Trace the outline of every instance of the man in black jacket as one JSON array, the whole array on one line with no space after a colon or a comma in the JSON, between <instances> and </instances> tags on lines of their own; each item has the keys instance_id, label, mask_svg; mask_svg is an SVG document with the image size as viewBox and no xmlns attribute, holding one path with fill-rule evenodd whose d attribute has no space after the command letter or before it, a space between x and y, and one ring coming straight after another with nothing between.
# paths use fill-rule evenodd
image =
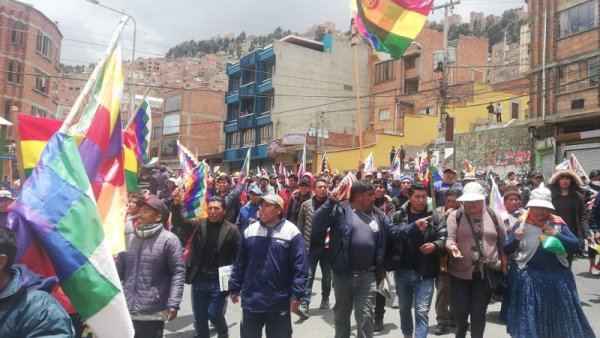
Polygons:
<instances>
[{"instance_id":1,"label":"man in black jacket","mask_svg":"<svg viewBox=\"0 0 600 338\"><path fill-rule=\"evenodd\" d=\"M181 204L180 192L177 187L173 194L174 211L172 215L172 226L186 228L191 234L191 248L186 266L186 275L185 282L193 285L192 296L197 336L203 338L210 338L208 320L213 323L218 333L218 337L228 337L228 327L224 314L227 293L220 289L219 276L219 267L233 265L241 239L237 226L225 220L226 206L225 200L220 197L213 197L208 203L207 209L208 217L198 221L184 220L179 209Z\"/></svg>"},{"instance_id":2,"label":"man in black jacket","mask_svg":"<svg viewBox=\"0 0 600 338\"><path fill-rule=\"evenodd\" d=\"M396 226L400 227L400 238L391 249L390 267L396 270L396 288L400 301L400 308L401 330L404 336L414 337L421 338L426 337L428 332L428 315L434 290L434 278L439 274L439 257L446 253L445 244L447 233L445 222L443 216L428 208L427 195L427 189L422 183L415 183L409 190L409 199L394 216ZM413 322L411 310L414 300L415 308L415 326Z\"/></svg>"}]
</instances>

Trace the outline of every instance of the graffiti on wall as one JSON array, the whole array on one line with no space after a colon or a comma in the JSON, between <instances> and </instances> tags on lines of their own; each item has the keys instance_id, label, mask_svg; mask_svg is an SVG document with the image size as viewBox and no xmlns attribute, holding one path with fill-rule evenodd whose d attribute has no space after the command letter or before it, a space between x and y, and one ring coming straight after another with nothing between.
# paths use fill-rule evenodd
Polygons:
<instances>
[{"instance_id":1,"label":"graffiti on wall","mask_svg":"<svg viewBox=\"0 0 600 338\"><path fill-rule=\"evenodd\" d=\"M478 170L492 170L504 178L508 172L512 171L518 174L525 176L530 169L532 143L527 127L512 127L477 131L456 135L454 147L455 151L455 168L464 170L464 160L467 159Z\"/></svg>"}]
</instances>

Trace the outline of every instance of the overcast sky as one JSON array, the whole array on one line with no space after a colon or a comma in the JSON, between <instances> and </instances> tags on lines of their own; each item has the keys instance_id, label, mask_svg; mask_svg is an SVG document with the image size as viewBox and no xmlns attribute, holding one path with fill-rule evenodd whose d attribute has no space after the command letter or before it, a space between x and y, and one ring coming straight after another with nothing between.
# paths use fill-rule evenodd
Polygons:
<instances>
[{"instance_id":1,"label":"overcast sky","mask_svg":"<svg viewBox=\"0 0 600 338\"><path fill-rule=\"evenodd\" d=\"M277 26L297 32L303 32L312 24L333 20L341 30L347 30L349 24L350 12L347 0L307 0L301 1L279 0L220 0L214 1L198 0L101 0L102 4L132 15L137 23L136 56L149 57L162 57L169 48L181 42L192 39L198 40L229 32L237 34L244 30L247 34L261 34L272 32ZM97 62L118 22L121 15L83 0L20 0L32 4L52 20L57 21L63 36L61 56L63 63L74 64L84 64ZM456 6L455 12L463 16L463 21L468 21L470 11L482 11L486 14L501 14L505 9L525 6L525 0L464 0ZM123 57L128 60L131 55L131 44L133 36L133 26L128 24L122 36L123 42ZM439 21L444 16L441 10L432 14L433 19ZM445 0L435 0L435 5L445 3Z\"/></svg>"}]
</instances>

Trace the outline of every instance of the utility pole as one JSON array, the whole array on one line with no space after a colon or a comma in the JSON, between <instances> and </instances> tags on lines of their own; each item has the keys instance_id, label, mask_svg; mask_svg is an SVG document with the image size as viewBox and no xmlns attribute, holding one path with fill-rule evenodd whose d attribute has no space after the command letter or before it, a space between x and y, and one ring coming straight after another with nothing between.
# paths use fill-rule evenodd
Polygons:
<instances>
[{"instance_id":1,"label":"utility pole","mask_svg":"<svg viewBox=\"0 0 600 338\"><path fill-rule=\"evenodd\" d=\"M454 11L454 6L460 3L460 1L449 0L449 2L435 7L431 10L444 9L444 19L443 42L443 61L442 78L440 86L440 97L441 101L439 126L438 139L436 143L438 150L438 164L442 164L440 169L444 170L445 158L446 128L446 121L448 117L447 110L446 112L448 97L447 93L448 81L448 48L449 14Z\"/></svg>"}]
</instances>

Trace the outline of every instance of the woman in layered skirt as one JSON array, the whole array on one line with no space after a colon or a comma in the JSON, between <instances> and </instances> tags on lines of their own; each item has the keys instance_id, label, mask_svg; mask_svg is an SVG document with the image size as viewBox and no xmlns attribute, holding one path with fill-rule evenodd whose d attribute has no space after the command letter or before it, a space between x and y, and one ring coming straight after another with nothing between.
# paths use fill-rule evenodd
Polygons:
<instances>
[{"instance_id":1,"label":"woman in layered skirt","mask_svg":"<svg viewBox=\"0 0 600 338\"><path fill-rule=\"evenodd\" d=\"M545 188L539 188L532 191L523 223L515 225L504 247L505 253L511 256L511 267L508 279L508 288L503 307L506 311L506 320L507 330L511 337L534 338L583 338L596 337L581 307L573 274L569 268L566 256L566 250L576 250L580 247L577 237L571 233L563 220L559 217L552 215L553 208L550 191Z\"/></svg>"}]
</instances>

